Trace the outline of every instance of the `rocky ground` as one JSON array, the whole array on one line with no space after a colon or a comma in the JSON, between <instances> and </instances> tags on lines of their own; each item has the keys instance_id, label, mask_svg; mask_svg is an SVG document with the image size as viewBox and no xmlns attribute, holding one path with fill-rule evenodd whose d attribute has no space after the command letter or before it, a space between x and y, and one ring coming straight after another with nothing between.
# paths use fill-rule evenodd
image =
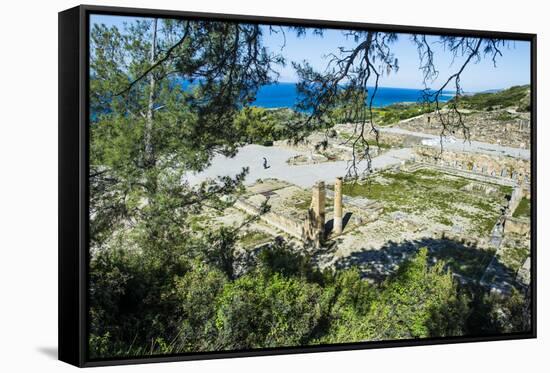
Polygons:
<instances>
[{"instance_id":1,"label":"rocky ground","mask_svg":"<svg viewBox=\"0 0 550 373\"><path fill-rule=\"evenodd\" d=\"M492 111L474 111L464 110L463 117L465 125L469 128L470 134L470 140L524 149L530 149L530 113L520 113L510 109L503 109ZM402 129L411 131L420 132L436 135L441 134L441 125L435 114L425 114L417 117L402 121L394 125ZM464 139L464 133L459 130L455 130L451 135L459 139Z\"/></svg>"}]
</instances>

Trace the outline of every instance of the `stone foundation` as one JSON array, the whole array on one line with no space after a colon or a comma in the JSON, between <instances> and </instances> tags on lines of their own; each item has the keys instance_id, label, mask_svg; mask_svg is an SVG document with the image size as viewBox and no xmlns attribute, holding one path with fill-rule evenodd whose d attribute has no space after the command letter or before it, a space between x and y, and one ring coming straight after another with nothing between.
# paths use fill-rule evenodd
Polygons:
<instances>
[{"instance_id":1,"label":"stone foundation","mask_svg":"<svg viewBox=\"0 0 550 373\"><path fill-rule=\"evenodd\" d=\"M502 157L483 154L463 153L448 151L440 152L440 150L428 147L415 147L416 155L414 160L426 163L451 168L458 170L470 171L475 173L498 178L507 179L521 185L526 184L530 184L531 174L531 169L530 161L526 160L509 157Z\"/></svg>"},{"instance_id":2,"label":"stone foundation","mask_svg":"<svg viewBox=\"0 0 550 373\"><path fill-rule=\"evenodd\" d=\"M530 234L531 228L531 224L529 219L525 219L515 218L511 216L507 216L504 225L504 233L507 234L511 233L521 235L526 235Z\"/></svg>"}]
</instances>

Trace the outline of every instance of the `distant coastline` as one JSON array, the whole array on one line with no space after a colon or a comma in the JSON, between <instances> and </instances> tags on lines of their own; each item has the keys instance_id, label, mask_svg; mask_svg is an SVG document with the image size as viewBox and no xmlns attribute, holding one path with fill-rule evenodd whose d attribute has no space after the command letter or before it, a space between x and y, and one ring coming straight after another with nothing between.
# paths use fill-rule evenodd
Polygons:
<instances>
[{"instance_id":1,"label":"distant coastline","mask_svg":"<svg viewBox=\"0 0 550 373\"><path fill-rule=\"evenodd\" d=\"M253 106L269 109L288 108L293 110L298 101L298 95L296 89L297 83L291 82L277 82L260 87L256 95L256 99L250 103ZM376 95L373 104L374 107L383 107L395 104L405 104L416 103L421 100L424 90L420 89L410 88L378 87ZM454 97L454 91L444 91L440 101L445 103ZM196 84L186 80L181 83L184 89L188 89Z\"/></svg>"},{"instance_id":2,"label":"distant coastline","mask_svg":"<svg viewBox=\"0 0 550 373\"><path fill-rule=\"evenodd\" d=\"M293 108L297 102L298 96L296 90L296 83L284 82L286 83L276 83L264 86L259 89L256 99L252 104L254 106L273 109L274 108ZM376 107L383 107L394 104L401 103L415 103L421 100L423 89L378 87L376 95L373 104ZM447 90L441 98L442 103L450 100L453 96L453 92Z\"/></svg>"}]
</instances>

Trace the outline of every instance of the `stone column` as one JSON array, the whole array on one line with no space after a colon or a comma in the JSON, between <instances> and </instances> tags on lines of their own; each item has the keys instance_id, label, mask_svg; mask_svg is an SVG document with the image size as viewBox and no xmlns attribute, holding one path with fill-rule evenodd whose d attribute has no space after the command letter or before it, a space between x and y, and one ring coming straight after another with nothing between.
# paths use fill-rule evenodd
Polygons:
<instances>
[{"instance_id":1,"label":"stone column","mask_svg":"<svg viewBox=\"0 0 550 373\"><path fill-rule=\"evenodd\" d=\"M316 232L321 242L324 238L325 214L325 201L326 197L325 184L323 181L319 181L313 186L312 193L312 207L314 215Z\"/></svg>"},{"instance_id":2,"label":"stone column","mask_svg":"<svg viewBox=\"0 0 550 373\"><path fill-rule=\"evenodd\" d=\"M333 226L333 230L335 234L341 234L343 229L342 208L342 192L343 182L342 177L337 177L336 180L334 190L334 213Z\"/></svg>"}]
</instances>

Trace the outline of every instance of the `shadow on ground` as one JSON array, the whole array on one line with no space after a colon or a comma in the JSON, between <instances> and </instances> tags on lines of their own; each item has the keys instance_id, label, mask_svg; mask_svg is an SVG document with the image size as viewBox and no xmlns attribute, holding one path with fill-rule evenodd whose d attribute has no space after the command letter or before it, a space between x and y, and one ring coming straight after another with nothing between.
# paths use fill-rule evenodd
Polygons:
<instances>
[{"instance_id":1,"label":"shadow on ground","mask_svg":"<svg viewBox=\"0 0 550 373\"><path fill-rule=\"evenodd\" d=\"M502 276L495 276L494 281L513 281L513 275L510 270L497 260L493 258L496 251L489 249L485 249L459 241L446 238L423 238L423 239L400 242L389 241L380 249L367 249L355 252L348 256L340 259L334 264L336 268L341 269L356 267L360 270L364 278L378 282L382 281L389 275L395 272L401 263L417 253L420 248L427 246L430 260L435 263L442 260L460 282L478 282L493 259L492 267Z\"/></svg>"},{"instance_id":2,"label":"shadow on ground","mask_svg":"<svg viewBox=\"0 0 550 373\"><path fill-rule=\"evenodd\" d=\"M334 219L329 219L325 224L325 234L328 235L333 232L334 224ZM348 223L351 218L352 214L351 212L346 212L348 213L345 213L342 219L342 228L345 229Z\"/></svg>"},{"instance_id":3,"label":"shadow on ground","mask_svg":"<svg viewBox=\"0 0 550 373\"><path fill-rule=\"evenodd\" d=\"M51 346L47 347L39 347L38 346L37 351L46 356L52 359L57 360L58 358L58 350L57 346L53 347Z\"/></svg>"}]
</instances>

